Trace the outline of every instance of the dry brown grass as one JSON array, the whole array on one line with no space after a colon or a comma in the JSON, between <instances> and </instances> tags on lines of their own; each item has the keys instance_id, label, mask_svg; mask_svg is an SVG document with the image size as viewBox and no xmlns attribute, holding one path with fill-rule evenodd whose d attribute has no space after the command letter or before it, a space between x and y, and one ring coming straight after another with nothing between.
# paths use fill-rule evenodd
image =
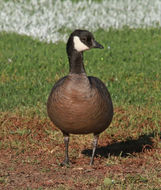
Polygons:
<instances>
[{"instance_id":1,"label":"dry brown grass","mask_svg":"<svg viewBox=\"0 0 161 190\"><path fill-rule=\"evenodd\" d=\"M115 108L115 115L111 126L105 132L101 134L94 165L90 168L89 164L91 153L91 149L92 135L71 135L69 152L71 161L70 167L61 167L60 164L64 156L64 147L62 135L58 129L52 125L48 118L32 117L25 117L17 113L1 113L0 118L0 189L54 189L58 190L69 189L92 189L103 190L107 189L116 190L124 189L128 190L135 189L154 189L159 190L161 182L161 153L160 130L161 121L159 121L160 111L156 110L152 111L145 108Z\"/></svg>"}]
</instances>

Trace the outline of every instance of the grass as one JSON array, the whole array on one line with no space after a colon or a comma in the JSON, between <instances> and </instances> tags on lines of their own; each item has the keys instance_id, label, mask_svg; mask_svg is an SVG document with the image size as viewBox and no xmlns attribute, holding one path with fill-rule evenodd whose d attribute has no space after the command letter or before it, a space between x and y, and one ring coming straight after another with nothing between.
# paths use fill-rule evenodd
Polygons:
<instances>
[{"instance_id":1,"label":"grass","mask_svg":"<svg viewBox=\"0 0 161 190\"><path fill-rule=\"evenodd\" d=\"M160 73L161 67L161 43L160 28L142 29L131 29L125 27L120 30L110 29L109 31L99 30L94 33L96 40L105 46L104 50L92 50L84 53L84 60L86 71L88 75L96 76L104 82L110 91L114 105L114 110L115 114L111 126L101 135L94 166L89 168L88 164L92 149L88 149L93 135L81 136L72 135L70 145L70 157L73 164L68 168L61 168L59 165L64 156L64 147L61 133L52 125L47 116L46 111L46 104L47 98L54 83L61 77L68 74L68 62L65 50L65 42L60 42L56 44L41 42L26 36L21 36L14 33L0 32L0 127L0 147L1 151L0 160L0 187L7 188L50 189L90 189L104 190L107 189L114 190L125 189L129 190L136 189L160 190L160 154L161 146L160 142L161 110L161 98L160 94L161 88L161 77Z\"/></svg>"},{"instance_id":2,"label":"grass","mask_svg":"<svg viewBox=\"0 0 161 190\"><path fill-rule=\"evenodd\" d=\"M161 67L160 64L161 58L160 29L132 29L126 28L123 30L114 30L112 29L108 32L101 30L95 33L96 39L105 46L105 50L92 50L84 53L85 57L84 60L86 68L87 74L101 78L108 88L111 93L114 104L119 105L130 105L155 107L159 109L161 105L160 86L161 77L160 72ZM0 59L0 67L1 71L0 80L0 97L1 95L0 108L1 111L7 111L25 107L33 108L35 110L39 107L37 111L44 114L45 105L49 93L55 81L68 73L68 62L65 50L65 43L51 44L43 43L24 36L20 36L15 34L0 33L1 39L0 46L1 50Z\"/></svg>"}]
</instances>

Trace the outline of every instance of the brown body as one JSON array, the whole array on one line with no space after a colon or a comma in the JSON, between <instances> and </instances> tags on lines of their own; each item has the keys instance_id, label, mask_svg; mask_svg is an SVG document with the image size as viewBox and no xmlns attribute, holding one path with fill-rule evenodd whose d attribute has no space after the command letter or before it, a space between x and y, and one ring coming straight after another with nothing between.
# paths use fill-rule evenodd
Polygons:
<instances>
[{"instance_id":1,"label":"brown body","mask_svg":"<svg viewBox=\"0 0 161 190\"><path fill-rule=\"evenodd\" d=\"M98 134L105 130L109 125L112 119L113 115L113 108L111 99L108 91L104 84L98 79L94 77L87 77L85 73L81 74L71 74L59 80L55 85L52 90L48 100L47 107L48 114L53 123L64 133L69 134L69 133L76 134L86 134L91 133Z\"/></svg>"}]
</instances>

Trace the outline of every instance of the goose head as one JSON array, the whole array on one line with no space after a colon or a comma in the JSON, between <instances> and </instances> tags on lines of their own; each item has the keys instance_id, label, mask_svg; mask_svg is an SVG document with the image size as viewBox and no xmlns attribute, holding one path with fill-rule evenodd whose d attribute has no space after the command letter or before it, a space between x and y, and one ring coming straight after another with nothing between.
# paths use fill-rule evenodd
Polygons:
<instances>
[{"instance_id":1,"label":"goose head","mask_svg":"<svg viewBox=\"0 0 161 190\"><path fill-rule=\"evenodd\" d=\"M75 30L70 36L67 43L67 52L69 56L73 51L80 52L82 52L88 50L92 48L98 48L103 49L104 47L95 40L93 34L90 32L86 30Z\"/></svg>"}]
</instances>

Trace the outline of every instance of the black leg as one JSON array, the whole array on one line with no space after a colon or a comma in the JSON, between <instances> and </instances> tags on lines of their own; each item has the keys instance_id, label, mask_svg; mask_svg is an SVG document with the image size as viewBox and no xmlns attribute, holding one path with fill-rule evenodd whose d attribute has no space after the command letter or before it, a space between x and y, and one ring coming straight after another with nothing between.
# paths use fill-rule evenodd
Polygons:
<instances>
[{"instance_id":1,"label":"black leg","mask_svg":"<svg viewBox=\"0 0 161 190\"><path fill-rule=\"evenodd\" d=\"M69 139L69 135L64 134L64 138L65 150L65 158L63 162L64 163L61 163L62 166L67 165L69 165L69 160L68 151Z\"/></svg>"},{"instance_id":2,"label":"black leg","mask_svg":"<svg viewBox=\"0 0 161 190\"><path fill-rule=\"evenodd\" d=\"M90 165L93 165L95 153L97 147L99 135L94 135L93 146L92 157L91 158Z\"/></svg>"}]
</instances>

